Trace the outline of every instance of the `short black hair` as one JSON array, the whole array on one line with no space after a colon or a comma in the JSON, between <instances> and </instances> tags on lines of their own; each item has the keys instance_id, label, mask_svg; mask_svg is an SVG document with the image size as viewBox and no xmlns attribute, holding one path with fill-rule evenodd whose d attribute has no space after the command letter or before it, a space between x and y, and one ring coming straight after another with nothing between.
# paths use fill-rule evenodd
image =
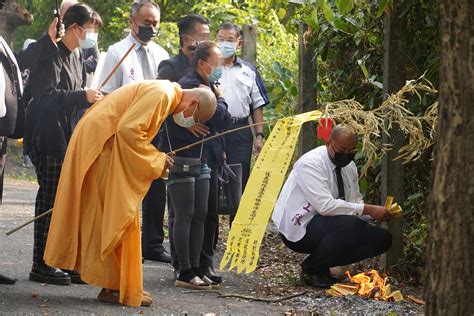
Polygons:
<instances>
[{"instance_id":1,"label":"short black hair","mask_svg":"<svg viewBox=\"0 0 474 316\"><path fill-rule=\"evenodd\" d=\"M235 30L236 34L237 34L237 38L242 37L243 35L241 27L233 23L229 22L225 22L220 25L219 26L216 31L216 35L218 34L220 30Z\"/></svg>"},{"instance_id":2,"label":"short black hair","mask_svg":"<svg viewBox=\"0 0 474 316\"><path fill-rule=\"evenodd\" d=\"M214 42L206 41L207 42L200 43L197 47L193 55L193 57L191 61L191 67L196 70L199 60L202 60L207 61L211 54L211 50L214 48L217 48L217 46Z\"/></svg>"},{"instance_id":3,"label":"short black hair","mask_svg":"<svg viewBox=\"0 0 474 316\"><path fill-rule=\"evenodd\" d=\"M66 12L64 16L63 21L65 29L74 24L75 23L82 27L88 22L92 22L95 25L101 27L103 23L101 18L99 14L87 5L83 3L77 3L69 8Z\"/></svg>"},{"instance_id":4,"label":"short black hair","mask_svg":"<svg viewBox=\"0 0 474 316\"><path fill-rule=\"evenodd\" d=\"M0 10L4 8L3 7L5 4L6 0L0 0Z\"/></svg>"},{"instance_id":5,"label":"short black hair","mask_svg":"<svg viewBox=\"0 0 474 316\"><path fill-rule=\"evenodd\" d=\"M199 14L188 14L178 20L177 24L179 31L180 47L182 47L183 43L182 39L184 35L189 35L193 33L195 29L195 25L198 24L209 25L210 21L205 17Z\"/></svg>"}]
</instances>

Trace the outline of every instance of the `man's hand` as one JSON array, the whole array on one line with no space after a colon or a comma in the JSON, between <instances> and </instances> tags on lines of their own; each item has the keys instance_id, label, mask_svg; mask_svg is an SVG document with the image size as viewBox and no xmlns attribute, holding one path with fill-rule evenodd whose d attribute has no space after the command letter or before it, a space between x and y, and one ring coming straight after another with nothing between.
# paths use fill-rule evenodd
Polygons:
<instances>
[{"instance_id":1,"label":"man's hand","mask_svg":"<svg viewBox=\"0 0 474 316\"><path fill-rule=\"evenodd\" d=\"M103 97L103 95L101 91L100 90L85 88L86 96L88 102L92 104L102 99Z\"/></svg>"},{"instance_id":2,"label":"man's hand","mask_svg":"<svg viewBox=\"0 0 474 316\"><path fill-rule=\"evenodd\" d=\"M165 167L168 169L172 168L174 164L174 160L173 159L170 155L166 155Z\"/></svg>"},{"instance_id":3,"label":"man's hand","mask_svg":"<svg viewBox=\"0 0 474 316\"><path fill-rule=\"evenodd\" d=\"M58 23L60 23L57 17L55 17L48 29L48 34L50 38L53 43L57 43L65 34L65 31L64 24L61 23L59 32L59 36L58 38L56 37L57 31L56 27Z\"/></svg>"},{"instance_id":4,"label":"man's hand","mask_svg":"<svg viewBox=\"0 0 474 316\"><path fill-rule=\"evenodd\" d=\"M263 140L263 138L259 136L257 136L254 141L254 148L256 155L259 155L264 145Z\"/></svg>"},{"instance_id":5,"label":"man's hand","mask_svg":"<svg viewBox=\"0 0 474 316\"><path fill-rule=\"evenodd\" d=\"M198 137L198 138L206 136L210 133L208 126L202 123L196 122L196 124L192 126L187 128L187 130L191 132L194 136Z\"/></svg>"},{"instance_id":6,"label":"man's hand","mask_svg":"<svg viewBox=\"0 0 474 316\"><path fill-rule=\"evenodd\" d=\"M376 220L381 221L389 221L393 218L392 217L388 209L382 206L368 204L364 204L363 216L364 215L369 215Z\"/></svg>"},{"instance_id":7,"label":"man's hand","mask_svg":"<svg viewBox=\"0 0 474 316\"><path fill-rule=\"evenodd\" d=\"M216 97L223 97L223 93L221 88L219 86L215 85L214 86L214 90Z\"/></svg>"}]
</instances>

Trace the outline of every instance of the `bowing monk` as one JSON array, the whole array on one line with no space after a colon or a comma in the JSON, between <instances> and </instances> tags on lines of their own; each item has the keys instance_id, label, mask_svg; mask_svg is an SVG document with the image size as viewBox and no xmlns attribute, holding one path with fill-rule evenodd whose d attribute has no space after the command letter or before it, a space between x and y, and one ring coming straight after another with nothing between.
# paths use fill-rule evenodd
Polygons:
<instances>
[{"instance_id":1,"label":"bowing monk","mask_svg":"<svg viewBox=\"0 0 474 316\"><path fill-rule=\"evenodd\" d=\"M152 302L150 294L143 291L140 233L139 207L152 181L161 176L173 163L172 158L157 150L151 143L166 118L171 114L178 120L191 120L205 122L215 113L216 99L210 90L205 88L181 89L178 84L167 81L151 80L127 85L114 91L92 107L78 123L67 149L55 200L44 259L48 265L79 272L86 283L103 288L98 296L98 300L132 306L149 306Z\"/></svg>"}]
</instances>

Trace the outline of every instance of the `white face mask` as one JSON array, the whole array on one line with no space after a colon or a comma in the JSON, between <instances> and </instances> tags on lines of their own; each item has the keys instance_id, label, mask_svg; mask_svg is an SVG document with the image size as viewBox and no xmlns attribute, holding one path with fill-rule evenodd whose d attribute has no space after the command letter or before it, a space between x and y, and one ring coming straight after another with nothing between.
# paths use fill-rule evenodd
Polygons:
<instances>
[{"instance_id":1,"label":"white face mask","mask_svg":"<svg viewBox=\"0 0 474 316\"><path fill-rule=\"evenodd\" d=\"M192 115L188 117L185 117L183 112L178 113L173 115L173 120L174 118L175 123L182 127L187 128L188 128L195 125L194 115L197 109L197 105L194 110Z\"/></svg>"}]
</instances>

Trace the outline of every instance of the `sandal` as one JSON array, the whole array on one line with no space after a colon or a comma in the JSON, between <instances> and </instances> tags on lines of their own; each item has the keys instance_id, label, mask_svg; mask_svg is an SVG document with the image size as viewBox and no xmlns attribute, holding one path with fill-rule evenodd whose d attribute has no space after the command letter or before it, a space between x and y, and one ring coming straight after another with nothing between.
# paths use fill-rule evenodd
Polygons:
<instances>
[{"instance_id":1,"label":"sandal","mask_svg":"<svg viewBox=\"0 0 474 316\"><path fill-rule=\"evenodd\" d=\"M98 294L97 299L103 302L119 304L119 297L120 299L119 291L117 290L104 289L106 288L102 289L100 293Z\"/></svg>"},{"instance_id":2,"label":"sandal","mask_svg":"<svg viewBox=\"0 0 474 316\"><path fill-rule=\"evenodd\" d=\"M206 282L197 276L195 276L195 277L188 281L187 281L176 279L175 284L176 287L181 287L190 289L203 290L209 290L213 288Z\"/></svg>"},{"instance_id":3,"label":"sandal","mask_svg":"<svg viewBox=\"0 0 474 316\"><path fill-rule=\"evenodd\" d=\"M102 291L98 294L97 298L101 301L109 303L120 304L119 301L120 296L118 290L102 289ZM152 300L151 295L149 292L143 291L143 295L141 305L143 307L147 307L151 305L152 304Z\"/></svg>"}]
</instances>

